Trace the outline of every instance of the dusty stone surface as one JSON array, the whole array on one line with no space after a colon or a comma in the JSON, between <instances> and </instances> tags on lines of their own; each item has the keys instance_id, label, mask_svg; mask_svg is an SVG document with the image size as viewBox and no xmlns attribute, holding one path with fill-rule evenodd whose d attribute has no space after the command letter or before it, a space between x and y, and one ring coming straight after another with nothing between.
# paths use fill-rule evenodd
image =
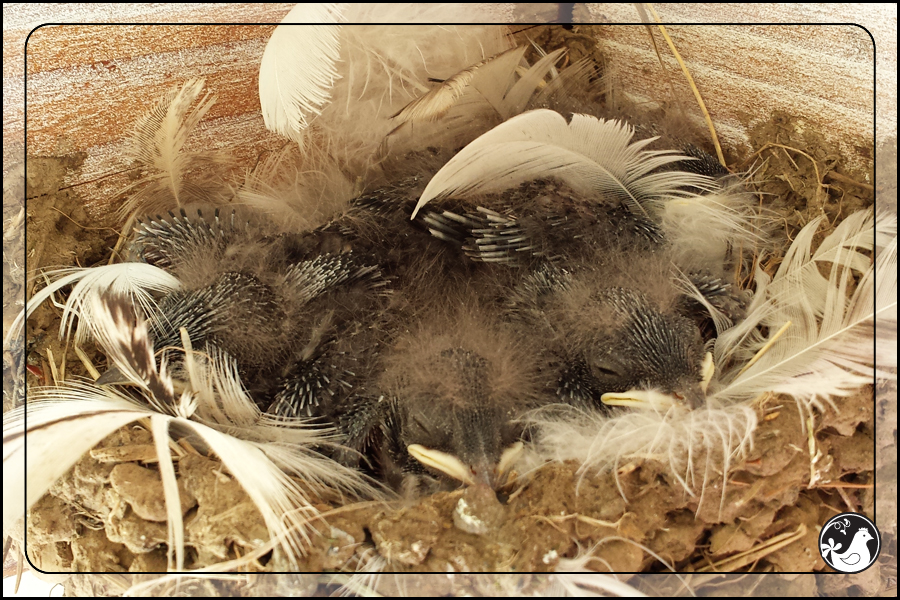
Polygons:
<instances>
[{"instance_id":1,"label":"dusty stone surface","mask_svg":"<svg viewBox=\"0 0 900 600\"><path fill-rule=\"evenodd\" d=\"M141 519L150 521L163 522L167 521L168 517L163 487L159 471L141 467L135 463L128 462L114 466L108 478L111 486ZM196 505L196 500L192 494L188 494L182 481L178 488L182 516L191 508Z\"/></svg>"}]
</instances>

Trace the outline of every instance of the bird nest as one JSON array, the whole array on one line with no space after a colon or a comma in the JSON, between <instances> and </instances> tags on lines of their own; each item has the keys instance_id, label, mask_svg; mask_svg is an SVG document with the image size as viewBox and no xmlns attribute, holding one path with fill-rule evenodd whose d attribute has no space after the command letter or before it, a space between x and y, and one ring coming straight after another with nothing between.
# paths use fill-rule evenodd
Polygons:
<instances>
[{"instance_id":1,"label":"bird nest","mask_svg":"<svg viewBox=\"0 0 900 600\"><path fill-rule=\"evenodd\" d=\"M880 430L876 441L874 389L870 386L808 417L790 397L768 394L750 406L758 422L751 447L726 469L715 447L700 452L695 462L721 465L707 474L702 489L687 489L670 462L659 456L632 457L613 471L592 472L571 461L546 464L513 480L494 495L472 486L403 500L355 500L308 486L309 503L318 511L306 519L308 541L297 561L302 572L335 572L335 576L287 575L270 578L236 574L209 579L180 580L179 593L260 595L300 589L311 595L343 587L363 594L375 581L339 575L375 571L536 573L511 579L466 576L405 579L380 578L379 593L414 591L420 595L503 593L551 593L560 582L540 573L586 570L627 573L693 572L690 588L748 594L748 584L721 577L721 572L811 572L827 570L817 551L819 529L830 516L850 510L874 518L874 453L891 434ZM66 592L116 595L137 584L132 593L172 593L174 581L141 574L166 571L168 535L164 495L150 425L140 421L109 436L74 465L27 514L25 547L22 530L8 532L37 568L51 572L104 572L117 576L71 577ZM847 170L840 153L809 127L800 129L787 114L775 117L751 132L751 148L725 148L735 171L753 170L752 187L762 202L782 219L780 251L759 266L773 274L794 235L812 218L826 215L822 238L848 215L873 204L872 174ZM270 541L265 521L252 500L216 456L173 441L172 453L178 469L189 569L254 573L292 571L282 551ZM88 217L76 190L61 186L66 171L79 168L83 155L30 159L24 194L5 189L5 220L10 198L28 197L26 250L31 271L50 266L106 264L119 237L114 218L98 223ZM92 377L105 361L99 350L58 339L61 310L49 304L38 309L26 324L25 384L40 387L73 377ZM835 593L841 585L836 579L803 575L778 583L801 595ZM683 593L683 579L661 576L630 581L648 593ZM551 29L537 43L584 44L588 32ZM459 528L461 499L486 524L481 536ZM22 242L22 222L4 236L4 249ZM21 293L21 282L4 277L4 298ZM881 585L877 562L868 581L863 591L871 594ZM761 593L769 582L749 584ZM602 56L602 48L590 47L585 52Z\"/></svg>"}]
</instances>

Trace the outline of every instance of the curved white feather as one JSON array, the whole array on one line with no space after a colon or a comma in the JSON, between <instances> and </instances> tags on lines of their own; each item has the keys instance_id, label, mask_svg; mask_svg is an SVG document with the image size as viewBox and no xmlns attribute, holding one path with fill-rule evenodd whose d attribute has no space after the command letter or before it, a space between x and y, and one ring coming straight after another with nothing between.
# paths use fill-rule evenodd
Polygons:
<instances>
[{"instance_id":1,"label":"curved white feather","mask_svg":"<svg viewBox=\"0 0 900 600\"><path fill-rule=\"evenodd\" d=\"M265 127L298 142L304 141L302 131L307 127L311 116L320 114L322 106L330 100L332 87L339 74L337 64L340 54L340 27L335 25L341 21L342 8L337 4L297 4L275 29L265 48L260 66L259 93Z\"/></svg>"},{"instance_id":2,"label":"curved white feather","mask_svg":"<svg viewBox=\"0 0 900 600\"><path fill-rule=\"evenodd\" d=\"M41 498L55 481L64 475L82 456L106 437L124 425L153 414L122 395L87 384L74 384L62 388L47 388L30 392L27 407L27 438L25 434L25 407L18 408L4 415L4 461L3 478L4 530L6 530Z\"/></svg>"},{"instance_id":3,"label":"curved white feather","mask_svg":"<svg viewBox=\"0 0 900 600\"><path fill-rule=\"evenodd\" d=\"M848 395L874 379L873 323L880 315L896 309L896 295L887 297L896 287L896 255L886 250L873 265L869 256L874 244L874 215L869 209L850 216L812 252L811 244L821 219L812 221L798 234L780 269L763 291L765 300L759 303L736 332L726 332L716 343L717 363L724 364L729 356L747 358L763 347L786 322L791 323L784 334L753 364L745 368L740 360L724 370L719 387L709 400L728 403L751 398L767 391L789 394L805 405L821 406L835 396ZM849 294L853 273L861 270L862 279L853 294ZM768 339L752 333L761 324L769 330ZM818 271L823 264L830 267L826 278ZM876 312L875 297L884 299ZM882 275L876 283L872 272ZM880 376L892 376L880 370Z\"/></svg>"},{"instance_id":4,"label":"curved white feather","mask_svg":"<svg viewBox=\"0 0 900 600\"><path fill-rule=\"evenodd\" d=\"M90 318L89 311L93 299L107 293L128 296L135 305L141 308L144 316L154 315L158 309L152 293L167 293L178 289L182 286L178 279L160 268L144 263L121 263L87 268L70 268L53 271L47 274L59 278L33 295L22 312L18 315L12 324L5 340L5 344L20 334L24 321L44 302L51 298L54 293L67 286L76 283L63 310L60 328L60 337L70 335L75 316L80 318L75 338L79 343L85 339L89 329L84 321Z\"/></svg>"},{"instance_id":5,"label":"curved white feather","mask_svg":"<svg viewBox=\"0 0 900 600\"><path fill-rule=\"evenodd\" d=\"M686 158L671 151L648 151L643 149L656 138L631 143L633 128L619 121L609 121L576 113L568 124L563 116L553 111L541 109L523 113L504 122L472 142L447 163L431 180L417 203L413 216L428 202L441 196L501 191L529 180L550 174L564 181L574 189L586 194L602 194L613 193L623 195L634 211L646 211L644 204L649 200L661 200L686 196L685 188L716 189L717 185L710 177L678 171L652 172L658 168Z\"/></svg>"},{"instance_id":6,"label":"curved white feather","mask_svg":"<svg viewBox=\"0 0 900 600\"><path fill-rule=\"evenodd\" d=\"M897 371L897 276L897 248L896 229L894 229L894 238L879 252L875 271L871 278L876 286L875 300L876 316L876 366L878 370L890 369ZM855 318L859 318L855 311L860 310L864 311L867 306L865 302L855 301L853 314ZM869 279L864 279L860 284L858 290L874 283Z\"/></svg>"}]
</instances>

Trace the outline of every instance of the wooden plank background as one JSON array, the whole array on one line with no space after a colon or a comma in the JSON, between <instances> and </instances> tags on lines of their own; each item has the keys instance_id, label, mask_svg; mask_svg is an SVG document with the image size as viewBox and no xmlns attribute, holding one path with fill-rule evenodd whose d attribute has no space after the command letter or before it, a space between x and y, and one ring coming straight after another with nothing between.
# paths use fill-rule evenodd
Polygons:
<instances>
[{"instance_id":1,"label":"wooden plank background","mask_svg":"<svg viewBox=\"0 0 900 600\"><path fill-rule=\"evenodd\" d=\"M290 10L290 4L104 5L20 5L4 5L4 174L23 158L25 113L21 101L27 72L28 153L47 157L85 151L87 158L73 181L89 205L103 204L125 185L121 143L137 118L165 91L191 77L203 76L219 99L189 143L194 147L231 147L241 161L251 160L260 150L280 143L279 137L264 131L256 92L259 60L273 26ZM858 147L871 144L873 132L872 43L864 29L847 26L718 26L713 28L673 25L668 29L688 64L727 143L736 144L746 140L745 129L779 109L794 113L842 143L848 156L858 156ZM656 7L665 21L764 20L799 20L848 21L853 16L879 21L874 31L891 34L890 20L875 8L809 5L775 8L764 5L663 5ZM594 27L607 52L614 55L622 78L637 99L663 98L670 95L645 27ZM599 22L639 22L633 5L580 4L575 16ZM880 65L879 75L888 81L880 87L879 114L896 109L896 11L893 7L893 71L890 67L890 43L884 40L889 61ZM558 4L496 5L498 14L520 21L554 19ZM667 48L661 49L676 92L685 103L694 102ZM175 23L256 22L264 25L175 25ZM153 21L154 25L102 25L110 21ZM896 130L896 117L880 127L879 137ZM32 28L41 22L97 23Z\"/></svg>"}]
</instances>

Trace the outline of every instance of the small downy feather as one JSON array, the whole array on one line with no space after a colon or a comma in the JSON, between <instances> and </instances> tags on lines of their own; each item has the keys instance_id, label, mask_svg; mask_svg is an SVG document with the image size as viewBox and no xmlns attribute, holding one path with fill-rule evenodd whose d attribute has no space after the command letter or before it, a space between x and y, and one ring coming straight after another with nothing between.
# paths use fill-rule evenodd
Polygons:
<instances>
[{"instance_id":1,"label":"small downy feather","mask_svg":"<svg viewBox=\"0 0 900 600\"><path fill-rule=\"evenodd\" d=\"M118 212L121 218L129 217L136 211L144 212L168 210L191 202L211 200L223 187L221 167L229 162L225 154L215 151L185 152L184 146L190 134L215 103L216 98L209 92L200 97L204 87L204 79L191 79L179 88L173 88L145 115L136 124L127 154L150 172L145 177L126 188L124 192L143 186L124 203ZM195 173L196 177L188 177L188 172L202 169L204 174Z\"/></svg>"},{"instance_id":2,"label":"small downy feather","mask_svg":"<svg viewBox=\"0 0 900 600\"><path fill-rule=\"evenodd\" d=\"M647 207L651 214L658 215L662 232L669 245L672 261L682 269L691 271L704 270L715 272L731 261L740 261L743 257L756 256L770 245L769 237L766 231L766 218L760 215L753 195L746 190L740 181L702 195L689 195L675 199L648 202Z\"/></svg>"},{"instance_id":3,"label":"small downy feather","mask_svg":"<svg viewBox=\"0 0 900 600\"><path fill-rule=\"evenodd\" d=\"M323 225L348 208L350 200L358 194L354 185L341 169L338 162L317 154L300 155L295 145L289 145L271 154L251 171L246 172L243 182L235 193L235 202L258 209L270 217L271 222L277 223L282 230L295 232L308 231Z\"/></svg>"},{"instance_id":4,"label":"small downy feather","mask_svg":"<svg viewBox=\"0 0 900 600\"><path fill-rule=\"evenodd\" d=\"M172 394L173 384L165 369L156 370L145 323L128 313L128 302L108 297L93 298L94 334L116 365L131 361L122 371L139 390L137 398L125 394L116 387L69 381L61 385L33 390L27 405L4 415L4 529L12 525L82 456L104 438L125 425L147 418L156 444L167 507L170 538L170 570L184 568L184 531L169 439L177 431L191 433L193 446L218 457L249 495L263 517L273 538L283 546L289 561L303 552L305 517L316 512L293 477L355 493L373 493L357 472L341 466L313 451L311 446L329 442L329 432L297 420L276 420L262 415L241 387L233 364L212 352L194 353L188 349L185 358L191 378L179 399Z\"/></svg>"},{"instance_id":5,"label":"small downy feather","mask_svg":"<svg viewBox=\"0 0 900 600\"><path fill-rule=\"evenodd\" d=\"M439 197L503 191L524 182L552 173L580 193L611 193L621 196L633 211L646 214L645 204L651 200L658 201L690 195L684 188L712 190L718 186L709 177L678 171L653 171L684 158L671 151L648 151L643 149L656 138L631 143L633 128L623 123L577 114L569 122L560 114L550 110L541 109L526 112L510 119L473 141L445 165L431 180L420 198L413 216L428 202Z\"/></svg>"}]
</instances>

